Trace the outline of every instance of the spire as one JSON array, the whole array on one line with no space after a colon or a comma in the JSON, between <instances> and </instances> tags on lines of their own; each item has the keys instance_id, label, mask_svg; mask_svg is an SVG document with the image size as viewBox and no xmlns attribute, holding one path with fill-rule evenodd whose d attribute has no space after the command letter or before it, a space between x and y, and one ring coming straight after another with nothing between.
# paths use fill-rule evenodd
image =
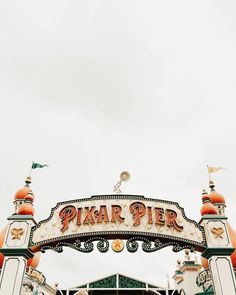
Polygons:
<instances>
[{"instance_id":1,"label":"spire","mask_svg":"<svg viewBox=\"0 0 236 295\"><path fill-rule=\"evenodd\" d=\"M31 183L31 176L27 176L26 180L25 181L25 182L26 185L24 186L29 187Z\"/></svg>"},{"instance_id":2,"label":"spire","mask_svg":"<svg viewBox=\"0 0 236 295\"><path fill-rule=\"evenodd\" d=\"M211 191L215 191L215 185L213 181L214 180L209 180L209 189L210 187Z\"/></svg>"}]
</instances>

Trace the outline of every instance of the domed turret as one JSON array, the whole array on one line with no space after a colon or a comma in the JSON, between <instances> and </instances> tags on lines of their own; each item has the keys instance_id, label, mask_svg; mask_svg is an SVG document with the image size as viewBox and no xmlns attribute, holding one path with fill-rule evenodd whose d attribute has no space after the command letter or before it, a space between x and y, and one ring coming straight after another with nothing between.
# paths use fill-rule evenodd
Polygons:
<instances>
[{"instance_id":1,"label":"domed turret","mask_svg":"<svg viewBox=\"0 0 236 295\"><path fill-rule=\"evenodd\" d=\"M18 209L18 212L16 212L20 215L29 215L34 216L34 213L35 211L31 202L26 202L22 204L21 204Z\"/></svg>"},{"instance_id":2,"label":"domed turret","mask_svg":"<svg viewBox=\"0 0 236 295\"><path fill-rule=\"evenodd\" d=\"M202 203L203 203L202 207L200 211L202 216L204 215L211 214L217 214L217 211L215 206L211 203L210 198L206 191L204 190L203 189L202 198Z\"/></svg>"},{"instance_id":3,"label":"domed turret","mask_svg":"<svg viewBox=\"0 0 236 295\"><path fill-rule=\"evenodd\" d=\"M29 193L30 189L31 178L32 177L28 176L25 182L25 186L17 191L15 195L15 200L23 200L28 193Z\"/></svg>"},{"instance_id":4,"label":"domed turret","mask_svg":"<svg viewBox=\"0 0 236 295\"><path fill-rule=\"evenodd\" d=\"M211 179L209 182L209 186L211 190L209 195L211 202L216 207L218 215L224 215L225 213L225 209L226 205L225 204L225 200L224 196L219 193L215 191L215 185L213 181Z\"/></svg>"},{"instance_id":5,"label":"domed turret","mask_svg":"<svg viewBox=\"0 0 236 295\"><path fill-rule=\"evenodd\" d=\"M16 192L14 200L15 210L15 214L20 214L33 215L34 210L32 206L32 204L34 200L34 195L30 187L31 179L31 178L32 177L28 176L25 182L25 186ZM24 213L21 212L25 211L24 212ZM28 203L27 205L25 204ZM25 213L28 212L27 214ZM29 204L30 202L30 206Z\"/></svg>"}]
</instances>

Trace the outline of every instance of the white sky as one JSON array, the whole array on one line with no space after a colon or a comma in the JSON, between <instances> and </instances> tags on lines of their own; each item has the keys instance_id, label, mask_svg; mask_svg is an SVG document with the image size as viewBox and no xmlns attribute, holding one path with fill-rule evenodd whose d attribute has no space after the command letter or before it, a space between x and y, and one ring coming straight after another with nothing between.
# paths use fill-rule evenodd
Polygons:
<instances>
[{"instance_id":1,"label":"white sky","mask_svg":"<svg viewBox=\"0 0 236 295\"><path fill-rule=\"evenodd\" d=\"M0 137L1 147L0 225L5 226L7 217L13 212L13 199L15 191L23 185L32 160L41 163L48 163L51 168L34 170L32 187L36 195L35 208L37 221L47 218L51 209L57 202L102 193L111 193L121 171L128 170L131 174L131 181L123 186L124 193L140 194L179 202L190 219L200 220L201 190L207 187L207 164L228 168L215 175L216 189L225 195L228 204L227 213L230 223L236 227L235 212L236 181L234 176L236 164L235 154L236 148L235 128L236 62L236 1L175 1L123 0L19 1L2 0L0 4ZM44 272L49 283L58 281L61 286L73 286L118 272L157 284L166 285L166 273L173 274L177 258L182 258L183 253L175 254L168 248L152 254L140 252L132 254L126 252L101 254L96 251L87 255L67 248L61 255L49 252L43 255L39 269Z\"/></svg>"}]
</instances>

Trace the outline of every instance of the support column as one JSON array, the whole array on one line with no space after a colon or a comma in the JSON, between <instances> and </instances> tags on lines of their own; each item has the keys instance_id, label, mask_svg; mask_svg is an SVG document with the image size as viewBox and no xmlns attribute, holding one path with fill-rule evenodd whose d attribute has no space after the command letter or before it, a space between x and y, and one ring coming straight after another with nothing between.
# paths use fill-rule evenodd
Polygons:
<instances>
[{"instance_id":1,"label":"support column","mask_svg":"<svg viewBox=\"0 0 236 295\"><path fill-rule=\"evenodd\" d=\"M212 277L213 286L215 295L223 295L236 294L236 286L235 277L230 255L233 253L234 249L231 243L230 238L227 227L227 217L220 215L204 215L199 223L204 226L207 244L207 249L201 255L209 260L209 266L211 271Z\"/></svg>"},{"instance_id":2,"label":"support column","mask_svg":"<svg viewBox=\"0 0 236 295\"><path fill-rule=\"evenodd\" d=\"M36 224L32 217L33 216L15 215L8 218L9 223L5 240L2 249L0 249L0 252L4 254L4 262L0 278L0 295L21 295L21 288L25 272L27 259L33 257L33 254L28 248L32 226Z\"/></svg>"},{"instance_id":3,"label":"support column","mask_svg":"<svg viewBox=\"0 0 236 295\"><path fill-rule=\"evenodd\" d=\"M0 293L1 295L6 294L12 294L10 295L20 294L23 278L25 271L26 264L26 260L24 257L20 257L14 256L16 257L6 257L4 263L2 270L3 275L1 277L0 282L1 290L0 288Z\"/></svg>"},{"instance_id":4,"label":"support column","mask_svg":"<svg viewBox=\"0 0 236 295\"><path fill-rule=\"evenodd\" d=\"M224 294L224 290L227 290L227 294L236 294L234 274L229 257L216 256L212 256L209 261L209 264L212 272L212 276L214 283L215 291L216 289L216 294Z\"/></svg>"}]
</instances>

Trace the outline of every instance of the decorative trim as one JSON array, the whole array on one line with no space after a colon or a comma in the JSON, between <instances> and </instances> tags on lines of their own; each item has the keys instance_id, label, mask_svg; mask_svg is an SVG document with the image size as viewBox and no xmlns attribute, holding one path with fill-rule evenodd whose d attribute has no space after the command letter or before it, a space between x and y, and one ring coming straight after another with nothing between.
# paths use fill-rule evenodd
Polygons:
<instances>
[{"instance_id":1,"label":"decorative trim","mask_svg":"<svg viewBox=\"0 0 236 295\"><path fill-rule=\"evenodd\" d=\"M84 241L88 238L92 237L97 238L95 237L103 236L108 239L112 239L119 238L126 240L127 239L138 236L143 236L149 238L150 241L155 241L156 239L157 238L167 242L165 243L168 243L168 241L173 240L169 243L182 243L188 245L195 248L195 250L200 252L204 251L207 247L206 241L205 243L200 243L190 240L178 237L156 233L157 234L145 232L127 231L111 231L107 232L105 231L103 232L90 232L65 236L64 238L62 237L55 238L47 240L42 241L44 242L37 243L33 243L31 239L31 241L29 246L31 247L36 246L43 246L49 244L62 241L63 241L63 238L66 244L68 242L67 241L72 239Z\"/></svg>"},{"instance_id":2,"label":"decorative trim","mask_svg":"<svg viewBox=\"0 0 236 295\"><path fill-rule=\"evenodd\" d=\"M6 248L2 248L1 250L0 248L0 253L4 254L4 256L22 256L27 259L31 258L35 255L28 249L18 249Z\"/></svg>"},{"instance_id":3,"label":"decorative trim","mask_svg":"<svg viewBox=\"0 0 236 295\"><path fill-rule=\"evenodd\" d=\"M207 215L202 216L200 221L199 222L200 225L202 221L205 220L226 220L229 218L224 215L214 214L210 215L212 214L209 214Z\"/></svg>"},{"instance_id":4,"label":"decorative trim","mask_svg":"<svg viewBox=\"0 0 236 295\"><path fill-rule=\"evenodd\" d=\"M20 215L16 214L14 215L13 215L7 218L9 220L23 221L28 220L32 220L36 226L37 224L35 220L34 220L33 216L29 215Z\"/></svg>"},{"instance_id":5,"label":"decorative trim","mask_svg":"<svg viewBox=\"0 0 236 295\"><path fill-rule=\"evenodd\" d=\"M22 228L15 228L11 229L11 234L12 240L18 239L16 240L21 240L21 237L24 233L24 229Z\"/></svg>"},{"instance_id":6,"label":"decorative trim","mask_svg":"<svg viewBox=\"0 0 236 295\"><path fill-rule=\"evenodd\" d=\"M132 253L136 252L139 248L139 241L142 242L141 246L143 251L148 253L157 251L165 247L169 246L173 246L172 250L175 252L178 252L184 249L190 249L191 252L195 252L196 248L188 243L180 243L173 241L168 242L157 239L153 241L146 238L139 236L132 237L126 241L126 246L127 250ZM69 247L75 250L85 253L89 253L93 251L95 247L94 246L94 242L98 241L97 248L100 252L104 253L109 250L109 242L107 239L97 236L99 237L94 237L82 242L82 241L78 239L74 241L63 241L59 242L49 245L45 245L41 247L41 252L45 252L47 250L53 250L59 253L63 252L63 247Z\"/></svg>"},{"instance_id":7,"label":"decorative trim","mask_svg":"<svg viewBox=\"0 0 236 295\"><path fill-rule=\"evenodd\" d=\"M178 243L174 241L166 242L160 241L162 240L156 239L155 241L151 241L143 237L132 237L134 238L130 238L126 243L127 250L132 253L137 251L139 247L138 241L141 241L142 243L142 250L145 252L154 252L159 250L165 247L169 246L173 246L172 250L175 252L178 252L184 249L190 249L191 253L195 251L195 247L194 246L189 244L190 243L184 244L186 243Z\"/></svg>"},{"instance_id":8,"label":"decorative trim","mask_svg":"<svg viewBox=\"0 0 236 295\"><path fill-rule=\"evenodd\" d=\"M207 248L202 254L203 257L208 259L213 256L229 256L233 253L235 249L233 248Z\"/></svg>"},{"instance_id":9,"label":"decorative trim","mask_svg":"<svg viewBox=\"0 0 236 295\"><path fill-rule=\"evenodd\" d=\"M216 239L221 238L219 239L223 239L222 234L224 233L224 229L221 227L217 227L219 228L214 227L213 229L212 227L210 231L212 231L210 232L214 234L214 238Z\"/></svg>"},{"instance_id":10,"label":"decorative trim","mask_svg":"<svg viewBox=\"0 0 236 295\"><path fill-rule=\"evenodd\" d=\"M26 269L26 275L34 281L38 283L38 284L42 286L46 284L46 279L42 272L38 271L37 269L33 268L27 266Z\"/></svg>"},{"instance_id":11,"label":"decorative trim","mask_svg":"<svg viewBox=\"0 0 236 295\"><path fill-rule=\"evenodd\" d=\"M107 240L102 237L93 237L95 238L91 238L84 242L83 243L78 239L71 243L72 242L64 242L64 241L57 243L54 245L46 245L42 247L41 248L41 252L43 252L43 253L47 250L53 250L59 253L63 252L63 246L66 246L71 248L75 250L77 250L81 252L88 253L92 252L94 249L94 244L92 244L96 241L98 241L97 245L97 249L101 252L103 253L107 252L109 248L109 244L108 240Z\"/></svg>"}]
</instances>

